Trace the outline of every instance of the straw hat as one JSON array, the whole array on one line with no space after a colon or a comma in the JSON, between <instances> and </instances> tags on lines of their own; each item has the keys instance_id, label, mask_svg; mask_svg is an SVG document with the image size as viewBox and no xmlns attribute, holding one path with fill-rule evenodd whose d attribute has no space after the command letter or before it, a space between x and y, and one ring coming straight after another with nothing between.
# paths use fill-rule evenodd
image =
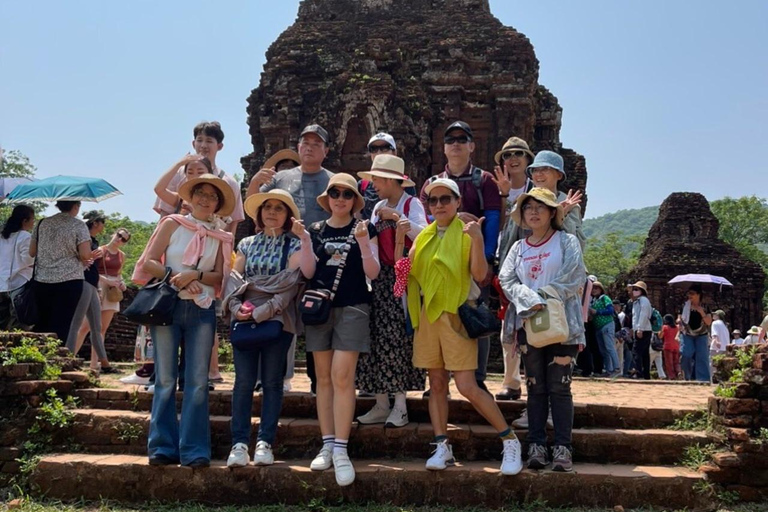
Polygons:
<instances>
[{"instance_id":1,"label":"straw hat","mask_svg":"<svg viewBox=\"0 0 768 512\"><path fill-rule=\"evenodd\" d=\"M215 213L221 217L225 217L231 214L235 206L235 198L233 190L226 181L216 176L209 174L205 174L185 182L181 186L178 191L179 196L186 202L191 204L192 200L192 191L195 186L199 184L207 184L212 186L219 190L223 198L223 202L218 205L218 209Z\"/></svg>"},{"instance_id":2,"label":"straw hat","mask_svg":"<svg viewBox=\"0 0 768 512\"><path fill-rule=\"evenodd\" d=\"M564 211L562 205L559 204L555 195L550 190L538 187L534 187L529 192L521 194L516 201L513 209L510 215L513 221L519 226L523 227L522 210L522 203L529 197L534 199L550 207L556 208L557 212L555 218L555 223L558 229L562 226L564 218Z\"/></svg>"},{"instance_id":3,"label":"straw hat","mask_svg":"<svg viewBox=\"0 0 768 512\"><path fill-rule=\"evenodd\" d=\"M518 151L522 151L525 153L533 160L535 156L529 147L526 141L518 137L511 137L506 141L501 150L495 154L494 159L495 163L501 166L501 160L504 153Z\"/></svg>"},{"instance_id":4,"label":"straw hat","mask_svg":"<svg viewBox=\"0 0 768 512\"><path fill-rule=\"evenodd\" d=\"M262 168L268 169L276 167L278 163L285 160L289 160L294 162L298 165L300 165L300 161L298 153L291 149L282 149L273 154L272 156L267 159Z\"/></svg>"},{"instance_id":5,"label":"straw hat","mask_svg":"<svg viewBox=\"0 0 768 512\"><path fill-rule=\"evenodd\" d=\"M301 219L299 210L291 194L285 190L279 189L274 189L268 192L253 194L247 198L244 204L244 210L247 215L252 218L254 222L258 224L258 211L262 204L271 199L275 199L284 203L291 210L291 216L297 220Z\"/></svg>"},{"instance_id":6,"label":"straw hat","mask_svg":"<svg viewBox=\"0 0 768 512\"><path fill-rule=\"evenodd\" d=\"M646 283L643 281L637 281L636 283L629 285L633 288L639 288L646 292L646 295L648 291Z\"/></svg>"},{"instance_id":7,"label":"straw hat","mask_svg":"<svg viewBox=\"0 0 768 512\"><path fill-rule=\"evenodd\" d=\"M394 179L402 181L401 185L403 188L415 186L415 183L409 179L404 174L404 160L394 155L380 154L374 158L370 171L362 171L357 173L360 178L364 179L371 180L373 176L384 178Z\"/></svg>"},{"instance_id":8,"label":"straw hat","mask_svg":"<svg viewBox=\"0 0 768 512\"><path fill-rule=\"evenodd\" d=\"M593 284L593 289L598 287L603 291L601 292L605 293L605 289L603 285L598 281L594 281Z\"/></svg>"},{"instance_id":9,"label":"straw hat","mask_svg":"<svg viewBox=\"0 0 768 512\"><path fill-rule=\"evenodd\" d=\"M759 327L757 326L752 326L747 332L748 335L755 335L759 334Z\"/></svg>"},{"instance_id":10,"label":"straw hat","mask_svg":"<svg viewBox=\"0 0 768 512\"><path fill-rule=\"evenodd\" d=\"M364 205L364 199L358 190L356 180L351 175L341 172L332 176L329 181L325 191L321 195L316 198L318 203L326 212L331 212L329 202L328 191L332 188L345 188L354 192L355 196L355 202L352 211L353 214L363 209Z\"/></svg>"}]
</instances>

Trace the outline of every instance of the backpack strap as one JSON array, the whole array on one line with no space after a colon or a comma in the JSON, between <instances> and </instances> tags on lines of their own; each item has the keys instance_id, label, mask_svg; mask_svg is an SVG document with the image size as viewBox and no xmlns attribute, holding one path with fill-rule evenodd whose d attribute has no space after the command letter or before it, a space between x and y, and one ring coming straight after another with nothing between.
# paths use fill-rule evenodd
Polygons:
<instances>
[{"instance_id":1,"label":"backpack strap","mask_svg":"<svg viewBox=\"0 0 768 512\"><path fill-rule=\"evenodd\" d=\"M407 198L407 199L404 206L404 213L405 217L408 217L410 212L410 206L411 202L414 198L415 197L411 196Z\"/></svg>"}]
</instances>

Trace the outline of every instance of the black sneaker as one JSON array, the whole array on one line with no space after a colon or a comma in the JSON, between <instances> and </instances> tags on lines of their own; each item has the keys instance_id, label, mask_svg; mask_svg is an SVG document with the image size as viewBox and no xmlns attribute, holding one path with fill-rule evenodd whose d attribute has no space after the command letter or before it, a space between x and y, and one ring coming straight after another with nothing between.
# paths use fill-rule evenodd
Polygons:
<instances>
[{"instance_id":1,"label":"black sneaker","mask_svg":"<svg viewBox=\"0 0 768 512\"><path fill-rule=\"evenodd\" d=\"M544 446L536 444L530 444L528 451L528 459L527 468L536 470L545 469L548 464L549 464L547 448Z\"/></svg>"},{"instance_id":2,"label":"black sneaker","mask_svg":"<svg viewBox=\"0 0 768 512\"><path fill-rule=\"evenodd\" d=\"M184 466L186 466L192 468L206 468L210 466L210 462L208 459L204 458L200 458L194 459L194 460Z\"/></svg>"},{"instance_id":3,"label":"black sneaker","mask_svg":"<svg viewBox=\"0 0 768 512\"><path fill-rule=\"evenodd\" d=\"M511 388L503 388L500 392L495 395L495 399L500 401L519 400L521 397L521 390L519 389L516 390Z\"/></svg>"},{"instance_id":4,"label":"black sneaker","mask_svg":"<svg viewBox=\"0 0 768 512\"><path fill-rule=\"evenodd\" d=\"M177 459L172 458L165 455L159 454L149 458L149 465L154 466L177 465L180 461Z\"/></svg>"}]
</instances>

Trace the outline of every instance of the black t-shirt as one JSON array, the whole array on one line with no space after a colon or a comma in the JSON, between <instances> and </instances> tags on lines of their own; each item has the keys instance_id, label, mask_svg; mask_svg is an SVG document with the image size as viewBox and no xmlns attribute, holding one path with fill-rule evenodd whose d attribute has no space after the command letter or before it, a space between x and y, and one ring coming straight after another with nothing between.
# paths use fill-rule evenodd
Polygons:
<instances>
[{"instance_id":1,"label":"black t-shirt","mask_svg":"<svg viewBox=\"0 0 768 512\"><path fill-rule=\"evenodd\" d=\"M98 288L99 278L99 272L95 261L92 265L84 270L84 277L85 281ZM99 243L95 238L91 237L91 251L95 250L99 248ZM102 260L96 260L99 261L104 261Z\"/></svg>"},{"instance_id":2,"label":"black t-shirt","mask_svg":"<svg viewBox=\"0 0 768 512\"><path fill-rule=\"evenodd\" d=\"M350 234L356 221L354 220L346 226L341 228L334 228L322 221L311 225L309 230L312 240L314 252L318 259L316 271L311 284L311 288L322 288L331 289ZM337 307L349 306L363 303L367 304L371 302L371 294L368 289L360 248L356 239L352 237L351 245L332 306ZM372 240L377 234L375 227L369 223L368 228L369 236Z\"/></svg>"}]
</instances>

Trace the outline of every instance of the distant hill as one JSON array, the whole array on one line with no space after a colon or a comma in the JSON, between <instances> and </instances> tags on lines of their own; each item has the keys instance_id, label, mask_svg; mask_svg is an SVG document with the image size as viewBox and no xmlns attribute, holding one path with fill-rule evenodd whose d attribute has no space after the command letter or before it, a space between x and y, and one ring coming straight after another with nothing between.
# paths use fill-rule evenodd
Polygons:
<instances>
[{"instance_id":1,"label":"distant hill","mask_svg":"<svg viewBox=\"0 0 768 512\"><path fill-rule=\"evenodd\" d=\"M585 235L589 238L595 237L600 238L609 233L617 233L625 236L640 235L645 236L657 218L659 209L658 206L645 207L647 208L622 210L591 219L585 219L583 222L583 228Z\"/></svg>"}]
</instances>

